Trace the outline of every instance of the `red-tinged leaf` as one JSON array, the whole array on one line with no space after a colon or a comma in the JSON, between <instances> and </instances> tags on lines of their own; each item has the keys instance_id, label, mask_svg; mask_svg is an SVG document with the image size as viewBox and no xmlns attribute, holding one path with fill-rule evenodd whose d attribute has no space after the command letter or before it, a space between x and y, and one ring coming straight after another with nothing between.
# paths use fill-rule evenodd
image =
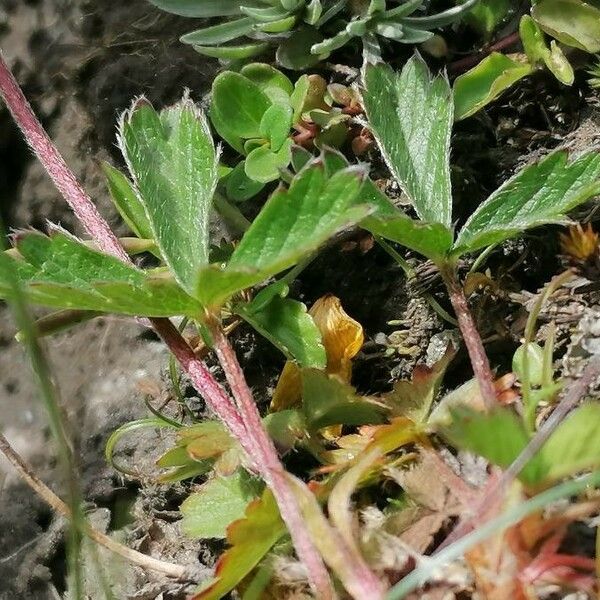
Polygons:
<instances>
[{"instance_id":1,"label":"red-tinged leaf","mask_svg":"<svg viewBox=\"0 0 600 600\"><path fill-rule=\"evenodd\" d=\"M232 523L227 530L227 540L231 546L219 559L215 568L215 577L191 599L194 600L218 600L234 589L258 564L276 542L285 534L286 530L271 492L267 489L260 499L251 502L246 510L245 517Z\"/></svg>"}]
</instances>

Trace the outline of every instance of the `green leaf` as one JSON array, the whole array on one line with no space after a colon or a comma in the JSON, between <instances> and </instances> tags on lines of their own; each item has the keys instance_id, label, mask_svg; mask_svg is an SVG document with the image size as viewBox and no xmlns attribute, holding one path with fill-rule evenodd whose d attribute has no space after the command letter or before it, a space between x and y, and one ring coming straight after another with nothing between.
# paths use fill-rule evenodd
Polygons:
<instances>
[{"instance_id":1,"label":"green leaf","mask_svg":"<svg viewBox=\"0 0 600 600\"><path fill-rule=\"evenodd\" d=\"M267 183L278 179L280 175L280 170L288 166L291 160L291 148L293 141L290 137L283 144L277 152L272 151L268 145L261 145L250 152L247 157L245 163L245 173L251 179L263 183Z\"/></svg>"},{"instance_id":2,"label":"green leaf","mask_svg":"<svg viewBox=\"0 0 600 600\"><path fill-rule=\"evenodd\" d=\"M270 65L263 63L251 63L243 67L240 72L243 75L259 86L264 93L274 102L278 102L285 98L289 98L293 92L294 86L288 77L278 70Z\"/></svg>"},{"instance_id":3,"label":"green leaf","mask_svg":"<svg viewBox=\"0 0 600 600\"><path fill-rule=\"evenodd\" d=\"M241 60L257 56L262 54L271 46L266 42L259 42L240 45L226 45L217 47L194 45L194 50L200 54L225 61L232 61Z\"/></svg>"},{"instance_id":4,"label":"green leaf","mask_svg":"<svg viewBox=\"0 0 600 600\"><path fill-rule=\"evenodd\" d=\"M483 457L491 463L506 469L517 457L529 442L529 437L521 419L510 409L500 408L488 413L483 413L463 408L453 410L453 420L450 426L441 431L442 435L458 448L467 450ZM524 468L519 475L519 479L527 484L533 485L543 477L543 464L538 453Z\"/></svg>"},{"instance_id":5,"label":"green leaf","mask_svg":"<svg viewBox=\"0 0 600 600\"><path fill-rule=\"evenodd\" d=\"M286 530L278 511L276 503L270 491L266 489L261 498L251 503L246 510L244 519L234 522L227 531L227 540L231 546L219 559L215 568L216 579L208 582L191 600L218 600L234 589L258 564L276 542L285 534Z\"/></svg>"},{"instance_id":6,"label":"green leaf","mask_svg":"<svg viewBox=\"0 0 600 600\"><path fill-rule=\"evenodd\" d=\"M452 246L453 240L453 235L449 228L439 223L427 223L414 220L398 211L397 215L387 218L368 217L361 223L361 227L376 235L398 243L419 253L437 263L442 262Z\"/></svg>"},{"instance_id":7,"label":"green leaf","mask_svg":"<svg viewBox=\"0 0 600 600\"><path fill-rule=\"evenodd\" d=\"M306 424L304 416L300 410L290 409L292 410L283 410L268 414L263 419L263 423L269 434L273 440L280 454L284 454L295 446L298 441L305 437L306 431Z\"/></svg>"},{"instance_id":8,"label":"green leaf","mask_svg":"<svg viewBox=\"0 0 600 600\"><path fill-rule=\"evenodd\" d=\"M571 413L558 427L543 447L541 451L545 465L544 472L544 480L556 480L588 469L597 468L600 464L600 437L598 433L600 429L600 405L588 403L583 405Z\"/></svg>"},{"instance_id":9,"label":"green leaf","mask_svg":"<svg viewBox=\"0 0 600 600\"><path fill-rule=\"evenodd\" d=\"M259 86L243 75L231 71L227 71L218 75L212 85L212 110L220 122L226 123L228 131L235 135L245 139L261 137L260 126L263 116L272 104L267 95L261 90Z\"/></svg>"},{"instance_id":10,"label":"green leaf","mask_svg":"<svg viewBox=\"0 0 600 600\"><path fill-rule=\"evenodd\" d=\"M214 265L200 273L198 285L198 295L211 305L220 303L237 291L258 283L292 266L302 258L312 252L336 232L359 221L368 214L368 207L355 205L363 183L364 173L360 168L350 167L327 178L322 162L317 160L300 172L293 180L288 190L279 189L269 199L235 250L228 265L224 269Z\"/></svg>"},{"instance_id":11,"label":"green leaf","mask_svg":"<svg viewBox=\"0 0 600 600\"><path fill-rule=\"evenodd\" d=\"M303 303L276 295L263 306L261 294L270 291L266 288L259 293L250 304L235 306L235 312L247 321L250 325L282 351L286 357L297 362L301 367L325 368L327 360L320 332L307 311L306 307Z\"/></svg>"},{"instance_id":12,"label":"green leaf","mask_svg":"<svg viewBox=\"0 0 600 600\"><path fill-rule=\"evenodd\" d=\"M237 202L245 201L259 193L263 189L265 184L251 179L245 174L245 163L240 161L227 177L225 187L228 198Z\"/></svg>"},{"instance_id":13,"label":"green leaf","mask_svg":"<svg viewBox=\"0 0 600 600\"><path fill-rule=\"evenodd\" d=\"M549 223L564 222L566 213L600 192L600 153L591 152L583 155L569 163L567 152L559 151L549 155L541 161L524 168L492 194L475 212L467 221L459 233L453 252L457 254L474 251L501 242L530 228Z\"/></svg>"},{"instance_id":14,"label":"green leaf","mask_svg":"<svg viewBox=\"0 0 600 600\"><path fill-rule=\"evenodd\" d=\"M461 18L472 9L479 0L466 0L462 5L453 7L439 13L433 15L416 17L405 17L403 20L405 24L421 29L429 29L442 27L451 24Z\"/></svg>"},{"instance_id":15,"label":"green leaf","mask_svg":"<svg viewBox=\"0 0 600 600\"><path fill-rule=\"evenodd\" d=\"M252 19L246 17L230 21L216 25L199 29L181 36L180 41L186 44L202 46L216 46L232 40L246 35L252 32L254 24Z\"/></svg>"},{"instance_id":16,"label":"green leaf","mask_svg":"<svg viewBox=\"0 0 600 600\"><path fill-rule=\"evenodd\" d=\"M371 402L366 398L358 395L353 387L334 375L329 375L323 371L312 369L303 369L302 374L302 387L303 409L309 429L315 430L334 425L354 425L377 424L384 422L382 414L382 407Z\"/></svg>"},{"instance_id":17,"label":"green leaf","mask_svg":"<svg viewBox=\"0 0 600 600\"><path fill-rule=\"evenodd\" d=\"M572 67L560 48L553 39L550 48L546 45L543 32L535 22L529 15L523 15L520 22L519 30L524 49L530 61L533 65L543 62L552 73L556 76L558 80L567 85L571 85L574 81L574 72Z\"/></svg>"},{"instance_id":18,"label":"green leaf","mask_svg":"<svg viewBox=\"0 0 600 600\"><path fill-rule=\"evenodd\" d=\"M600 439L597 433L600 426L600 406L596 404L585 404L572 412L556 430L533 458L527 464L519 476L522 481L529 485L546 484L550 482L600 465ZM506 468L514 461L530 440L522 422L512 410L501 408L489 413L481 413L470 410L462 409L455 411L452 424L441 433L457 447L477 453L498 466Z\"/></svg>"},{"instance_id":19,"label":"green leaf","mask_svg":"<svg viewBox=\"0 0 600 600\"><path fill-rule=\"evenodd\" d=\"M454 87L455 120L462 120L474 114L497 98L517 81L533 72L530 64L515 61L501 53L494 52L485 58L476 66L460 76L455 80Z\"/></svg>"},{"instance_id":20,"label":"green leaf","mask_svg":"<svg viewBox=\"0 0 600 600\"><path fill-rule=\"evenodd\" d=\"M235 520L242 519L249 502L256 498L260 491L261 485L242 470L238 470L233 475L226 477L217 476L204 483L198 490L187 497L180 507L182 517L181 526L183 533L189 537L198 539L217 538L225 538L228 526Z\"/></svg>"},{"instance_id":21,"label":"green leaf","mask_svg":"<svg viewBox=\"0 0 600 600\"><path fill-rule=\"evenodd\" d=\"M201 306L170 279L148 276L145 272L123 263L118 259L92 249L70 236L60 233L55 234L50 238L38 233L29 233L18 239L17 248L24 260L14 260L4 253L0 253L0 297L11 297L12 288L9 284L6 261L11 261L16 269L20 282L29 301L45 306L144 316L163 317L179 315L198 316Z\"/></svg>"},{"instance_id":22,"label":"green leaf","mask_svg":"<svg viewBox=\"0 0 600 600\"><path fill-rule=\"evenodd\" d=\"M254 26L255 31L259 32L272 33L281 33L289 31L295 25L296 21L296 16L292 15L286 18L268 23L258 24Z\"/></svg>"},{"instance_id":23,"label":"green leaf","mask_svg":"<svg viewBox=\"0 0 600 600\"><path fill-rule=\"evenodd\" d=\"M252 17L255 21L269 23L267 22L277 21L288 16L290 12L281 6L275 6L264 8L242 6L240 9L242 13Z\"/></svg>"},{"instance_id":24,"label":"green leaf","mask_svg":"<svg viewBox=\"0 0 600 600\"><path fill-rule=\"evenodd\" d=\"M187 291L194 290L194 282L199 269L208 263L209 233L209 219L213 195L218 179L218 160L205 116L189 98L185 97L182 101L158 114L146 100L139 100L124 114L120 124L119 141L140 198L144 205L157 244L165 261L181 286Z\"/></svg>"},{"instance_id":25,"label":"green leaf","mask_svg":"<svg viewBox=\"0 0 600 600\"><path fill-rule=\"evenodd\" d=\"M229 127L227 120L222 120L219 114L215 109L214 101L209 108L209 116L212 123L219 136L240 154L245 154L244 147L244 140L233 131Z\"/></svg>"},{"instance_id":26,"label":"green leaf","mask_svg":"<svg viewBox=\"0 0 600 600\"><path fill-rule=\"evenodd\" d=\"M286 69L295 70L303 70L311 67L319 63L325 57L317 55L311 54L311 47L315 44L320 43L323 39L322 35L315 27L301 27L293 32L288 38L282 41L278 47L276 55L277 63Z\"/></svg>"},{"instance_id":27,"label":"green leaf","mask_svg":"<svg viewBox=\"0 0 600 600\"><path fill-rule=\"evenodd\" d=\"M102 167L106 177L113 202L123 219L134 234L141 239L153 239L153 232L142 203L139 199L133 186L126 176L108 163L104 162Z\"/></svg>"},{"instance_id":28,"label":"green leaf","mask_svg":"<svg viewBox=\"0 0 600 600\"><path fill-rule=\"evenodd\" d=\"M270 147L273 152L277 152L289 137L292 124L293 111L291 105L273 104L264 114L261 120L260 129L262 137L267 138L270 142Z\"/></svg>"},{"instance_id":29,"label":"green leaf","mask_svg":"<svg viewBox=\"0 0 600 600\"><path fill-rule=\"evenodd\" d=\"M465 21L487 38L491 35L496 28L507 16L511 9L511 4L510 0L485 0L477 3L465 17ZM458 0L457 4L464 4L464 0Z\"/></svg>"},{"instance_id":30,"label":"green leaf","mask_svg":"<svg viewBox=\"0 0 600 600\"><path fill-rule=\"evenodd\" d=\"M352 167L339 172L329 179L325 175L323 164L316 160L295 177L288 190L280 189L271 196L235 250L228 265L224 268L214 265L200 273L197 293L210 305L219 304L236 292L261 282L292 266L304 257L314 251L333 234L363 219L369 212L368 207L355 205L363 182L364 173L361 169Z\"/></svg>"},{"instance_id":31,"label":"green leaf","mask_svg":"<svg viewBox=\"0 0 600 600\"><path fill-rule=\"evenodd\" d=\"M445 77L437 77L432 80L427 67L420 57L414 56L404 67L400 75L384 64L367 65L365 72L364 104L369 123L390 170L412 202L420 218L426 221L450 226L452 209L449 158L450 139L453 111L450 87Z\"/></svg>"},{"instance_id":32,"label":"green leaf","mask_svg":"<svg viewBox=\"0 0 600 600\"><path fill-rule=\"evenodd\" d=\"M235 15L240 13L240 0L148 0L151 4L165 11L175 14L187 17L200 17L204 18L211 17ZM248 4L248 0L244 1Z\"/></svg>"},{"instance_id":33,"label":"green leaf","mask_svg":"<svg viewBox=\"0 0 600 600\"><path fill-rule=\"evenodd\" d=\"M453 233L445 226L438 223L426 223L413 220L400 211L380 189L368 177L364 183L357 201L358 204L367 204L373 209L373 213L365 218L361 223L361 227L372 233L401 244L424 255L434 261L441 261L452 247L453 239ZM348 161L342 154L330 148L323 150L322 156L328 176L348 166Z\"/></svg>"},{"instance_id":34,"label":"green leaf","mask_svg":"<svg viewBox=\"0 0 600 600\"><path fill-rule=\"evenodd\" d=\"M531 10L532 17L544 31L564 44L592 53L600 52L600 8L595 6L593 2L587 3L580 0L538 0Z\"/></svg>"}]
</instances>

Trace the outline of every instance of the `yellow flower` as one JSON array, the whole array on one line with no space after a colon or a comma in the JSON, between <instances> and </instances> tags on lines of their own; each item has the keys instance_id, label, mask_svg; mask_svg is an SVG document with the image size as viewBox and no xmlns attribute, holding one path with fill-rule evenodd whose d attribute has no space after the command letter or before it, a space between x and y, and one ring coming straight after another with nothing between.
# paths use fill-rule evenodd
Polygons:
<instances>
[{"instance_id":1,"label":"yellow flower","mask_svg":"<svg viewBox=\"0 0 600 600\"><path fill-rule=\"evenodd\" d=\"M358 353L364 342L363 328L359 323L347 315L341 305L339 298L329 294L322 297L315 302L309 312L321 333L324 347L326 351L327 360L326 373L339 376L346 383L350 383L352 366L351 360ZM284 410L300 404L302 391L300 369L294 362L288 361L284 367L273 395L271 406L272 411Z\"/></svg>"}]
</instances>

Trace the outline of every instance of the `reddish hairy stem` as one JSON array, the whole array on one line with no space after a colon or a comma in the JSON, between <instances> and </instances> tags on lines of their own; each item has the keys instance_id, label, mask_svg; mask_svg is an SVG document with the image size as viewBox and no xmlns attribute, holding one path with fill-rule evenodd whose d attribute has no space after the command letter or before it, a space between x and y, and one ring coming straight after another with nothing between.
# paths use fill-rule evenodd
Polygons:
<instances>
[{"instance_id":1,"label":"reddish hairy stem","mask_svg":"<svg viewBox=\"0 0 600 600\"><path fill-rule=\"evenodd\" d=\"M30 105L0 52L0 90L8 108L28 143L59 191L65 199L88 234L97 242L101 250L118 257L127 263L129 259L118 240L89 197L78 182L35 115Z\"/></svg>"},{"instance_id":2,"label":"reddish hairy stem","mask_svg":"<svg viewBox=\"0 0 600 600\"><path fill-rule=\"evenodd\" d=\"M248 428L254 432L253 439L257 462L260 466L264 479L271 489L277 501L281 515L289 531L299 558L306 567L310 584L318 599L330 599L335 597L330 578L321 556L316 549L305 526L298 503L290 486L284 469L272 440L263 427L261 418L234 351L219 324L214 324L211 330L215 346L215 351L223 368L240 413Z\"/></svg>"},{"instance_id":3,"label":"reddish hairy stem","mask_svg":"<svg viewBox=\"0 0 600 600\"><path fill-rule=\"evenodd\" d=\"M318 597L326 600L335 597L328 573L320 556L306 532L299 506L287 481L284 470L273 444L265 430L236 357L221 329L217 329L216 336L220 348L219 357L239 405L239 412L225 392L168 319L152 319L151 323L165 342L206 402L223 421L270 486L277 500L282 516L288 527L300 559L306 566L309 579ZM82 225L103 251L119 258L127 263L132 263L120 243L87 194L80 185L38 120L13 75L0 54L0 92L25 138Z\"/></svg>"},{"instance_id":4,"label":"reddish hairy stem","mask_svg":"<svg viewBox=\"0 0 600 600\"><path fill-rule=\"evenodd\" d=\"M456 315L458 322L470 359L476 380L477 380L485 407L489 410L497 404L494 383L494 379L481 337L475 323L462 287L454 271L441 271L448 290L450 299Z\"/></svg>"},{"instance_id":5,"label":"reddish hairy stem","mask_svg":"<svg viewBox=\"0 0 600 600\"><path fill-rule=\"evenodd\" d=\"M224 422L233 436L237 439L252 459L252 449L250 442L251 438L242 417L224 390L214 378L205 365L196 355L170 320L165 318L155 318L150 320L154 329L168 347L192 382L194 386L204 399L213 412Z\"/></svg>"},{"instance_id":6,"label":"reddish hairy stem","mask_svg":"<svg viewBox=\"0 0 600 600\"><path fill-rule=\"evenodd\" d=\"M449 65L448 70L451 73L460 73L472 67L485 57L490 54L504 49L515 44L520 41L520 37L519 32L513 32L489 46L485 47L480 51L453 62Z\"/></svg>"}]
</instances>

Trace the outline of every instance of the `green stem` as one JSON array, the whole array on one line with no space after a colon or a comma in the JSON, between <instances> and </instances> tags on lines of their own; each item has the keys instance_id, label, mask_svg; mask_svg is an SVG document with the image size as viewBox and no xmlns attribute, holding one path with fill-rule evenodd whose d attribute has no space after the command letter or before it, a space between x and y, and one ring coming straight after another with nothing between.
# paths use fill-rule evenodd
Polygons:
<instances>
[{"instance_id":1,"label":"green stem","mask_svg":"<svg viewBox=\"0 0 600 600\"><path fill-rule=\"evenodd\" d=\"M388 242L379 236L374 236L379 245L396 261L403 270L408 280L416 279L417 275L416 271ZM455 327L458 326L458 321L451 316L437 301L433 296L433 295L427 292L423 292L423 297L435 313L443 319Z\"/></svg>"}]
</instances>

